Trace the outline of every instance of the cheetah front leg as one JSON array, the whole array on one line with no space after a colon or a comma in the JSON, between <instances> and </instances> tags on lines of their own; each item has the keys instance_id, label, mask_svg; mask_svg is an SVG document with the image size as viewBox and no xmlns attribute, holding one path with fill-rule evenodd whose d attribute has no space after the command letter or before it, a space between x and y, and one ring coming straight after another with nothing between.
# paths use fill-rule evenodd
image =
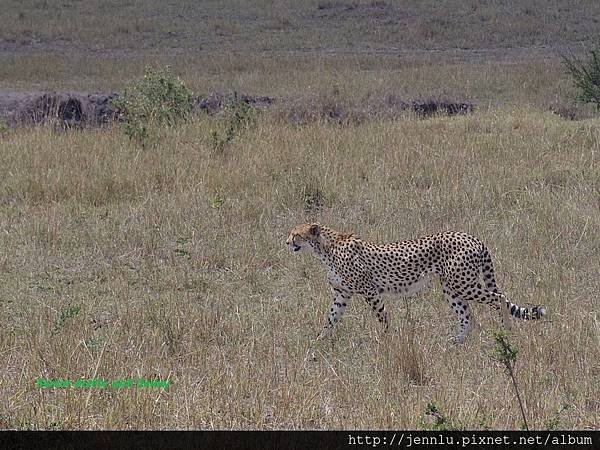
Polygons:
<instances>
[{"instance_id":1,"label":"cheetah front leg","mask_svg":"<svg viewBox=\"0 0 600 450\"><path fill-rule=\"evenodd\" d=\"M321 332L317 337L316 340L322 340L330 335L335 325L340 319L346 309L348 302L351 298L351 294L347 292L334 287L332 287L332 291L334 298L334 300L329 312L326 323Z\"/></svg>"},{"instance_id":2,"label":"cheetah front leg","mask_svg":"<svg viewBox=\"0 0 600 450\"><path fill-rule=\"evenodd\" d=\"M375 314L377 318L384 328L384 332L387 332L389 327L389 320L388 313L385 307L384 301L382 296L378 294L373 295L365 295L365 300L371 308Z\"/></svg>"}]
</instances>

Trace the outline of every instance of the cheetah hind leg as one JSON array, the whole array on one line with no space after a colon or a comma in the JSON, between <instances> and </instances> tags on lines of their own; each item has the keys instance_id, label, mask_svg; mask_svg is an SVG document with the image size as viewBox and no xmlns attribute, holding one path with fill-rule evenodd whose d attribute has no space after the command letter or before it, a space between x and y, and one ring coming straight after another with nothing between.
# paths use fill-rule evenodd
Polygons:
<instances>
[{"instance_id":1,"label":"cheetah hind leg","mask_svg":"<svg viewBox=\"0 0 600 450\"><path fill-rule=\"evenodd\" d=\"M466 338L469 334L472 328L472 318L470 314L470 310L466 302L460 302L463 304L457 304L457 306L453 308L455 312L459 317L460 324L459 325L459 333L455 336L451 338L452 342L457 345L463 344Z\"/></svg>"},{"instance_id":2,"label":"cheetah hind leg","mask_svg":"<svg viewBox=\"0 0 600 450\"><path fill-rule=\"evenodd\" d=\"M490 290L485 288L479 283L475 283L466 287L466 289L473 292L472 299L480 303L490 305L494 310L499 310L501 317L503 327L507 330L510 330L511 326L510 313L510 308L511 304L507 299L505 295L499 292Z\"/></svg>"},{"instance_id":3,"label":"cheetah hind leg","mask_svg":"<svg viewBox=\"0 0 600 450\"><path fill-rule=\"evenodd\" d=\"M370 306L377 319L383 327L383 332L387 333L389 326L389 317L388 312L385 307L384 299L379 295L365 295L365 299L366 303Z\"/></svg>"},{"instance_id":4,"label":"cheetah hind leg","mask_svg":"<svg viewBox=\"0 0 600 450\"><path fill-rule=\"evenodd\" d=\"M510 309L510 303L507 299L504 294L489 291L485 290L480 296L475 296L475 300L481 303L491 304L490 305L494 310L499 310L501 317L502 325L505 330L511 330Z\"/></svg>"},{"instance_id":5,"label":"cheetah hind leg","mask_svg":"<svg viewBox=\"0 0 600 450\"><path fill-rule=\"evenodd\" d=\"M450 340L455 344L463 344L465 340L472 328L472 319L468 303L460 298L457 294L453 294L452 292L444 282L442 288L446 299L458 317L460 322L459 325L459 333Z\"/></svg>"}]
</instances>

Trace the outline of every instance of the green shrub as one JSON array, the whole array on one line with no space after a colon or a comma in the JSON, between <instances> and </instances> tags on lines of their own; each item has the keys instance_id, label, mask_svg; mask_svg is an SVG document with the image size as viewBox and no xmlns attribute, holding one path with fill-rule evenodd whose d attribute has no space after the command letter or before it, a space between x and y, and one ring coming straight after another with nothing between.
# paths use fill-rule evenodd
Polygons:
<instances>
[{"instance_id":1,"label":"green shrub","mask_svg":"<svg viewBox=\"0 0 600 450\"><path fill-rule=\"evenodd\" d=\"M567 71L570 75L575 86L578 90L576 99L580 102L585 103L590 103L594 104L597 110L600 111L600 49L589 50L589 55L588 59L584 60L574 56L570 57L563 56L563 62L566 67Z\"/></svg>"},{"instance_id":2,"label":"green shrub","mask_svg":"<svg viewBox=\"0 0 600 450\"><path fill-rule=\"evenodd\" d=\"M245 101L238 96L236 92L228 98L222 113L220 130L211 130L210 134L211 140L211 145L214 151L221 153L229 143L234 141L236 137L244 131L253 127L256 123L256 110Z\"/></svg>"},{"instance_id":3,"label":"green shrub","mask_svg":"<svg viewBox=\"0 0 600 450\"><path fill-rule=\"evenodd\" d=\"M184 84L182 80L177 77L167 67L157 70L146 68L143 78L132 82L126 86L122 96L111 103L117 110L125 133L129 138L138 142L144 146L148 141L153 128L160 126L174 126L188 117L192 110L192 93Z\"/></svg>"}]
</instances>

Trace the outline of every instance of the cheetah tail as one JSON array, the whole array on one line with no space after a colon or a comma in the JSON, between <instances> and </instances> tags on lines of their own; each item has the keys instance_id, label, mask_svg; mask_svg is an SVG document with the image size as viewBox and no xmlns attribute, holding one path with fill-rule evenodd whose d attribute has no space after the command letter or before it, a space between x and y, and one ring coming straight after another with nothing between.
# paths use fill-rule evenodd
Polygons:
<instances>
[{"instance_id":1,"label":"cheetah tail","mask_svg":"<svg viewBox=\"0 0 600 450\"><path fill-rule=\"evenodd\" d=\"M507 300L506 301L506 305L510 313L513 317L525 320L533 320L540 319L548 314L545 306L521 307ZM487 248L483 245L481 251L481 261L482 273L487 290L499 294L495 279L492 259L490 253Z\"/></svg>"},{"instance_id":2,"label":"cheetah tail","mask_svg":"<svg viewBox=\"0 0 600 450\"><path fill-rule=\"evenodd\" d=\"M516 318L527 320L536 320L546 316L547 312L546 308L543 306L525 307L521 307L507 300L507 306L511 315Z\"/></svg>"}]
</instances>

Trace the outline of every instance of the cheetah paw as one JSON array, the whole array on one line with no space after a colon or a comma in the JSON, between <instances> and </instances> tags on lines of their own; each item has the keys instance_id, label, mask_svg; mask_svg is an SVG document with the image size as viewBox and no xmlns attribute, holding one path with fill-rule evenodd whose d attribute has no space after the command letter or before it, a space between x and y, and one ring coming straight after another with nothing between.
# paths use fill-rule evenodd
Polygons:
<instances>
[{"instance_id":1,"label":"cheetah paw","mask_svg":"<svg viewBox=\"0 0 600 450\"><path fill-rule=\"evenodd\" d=\"M450 338L449 340L452 345L454 345L458 346L464 344L465 340L465 336L458 335Z\"/></svg>"}]
</instances>

